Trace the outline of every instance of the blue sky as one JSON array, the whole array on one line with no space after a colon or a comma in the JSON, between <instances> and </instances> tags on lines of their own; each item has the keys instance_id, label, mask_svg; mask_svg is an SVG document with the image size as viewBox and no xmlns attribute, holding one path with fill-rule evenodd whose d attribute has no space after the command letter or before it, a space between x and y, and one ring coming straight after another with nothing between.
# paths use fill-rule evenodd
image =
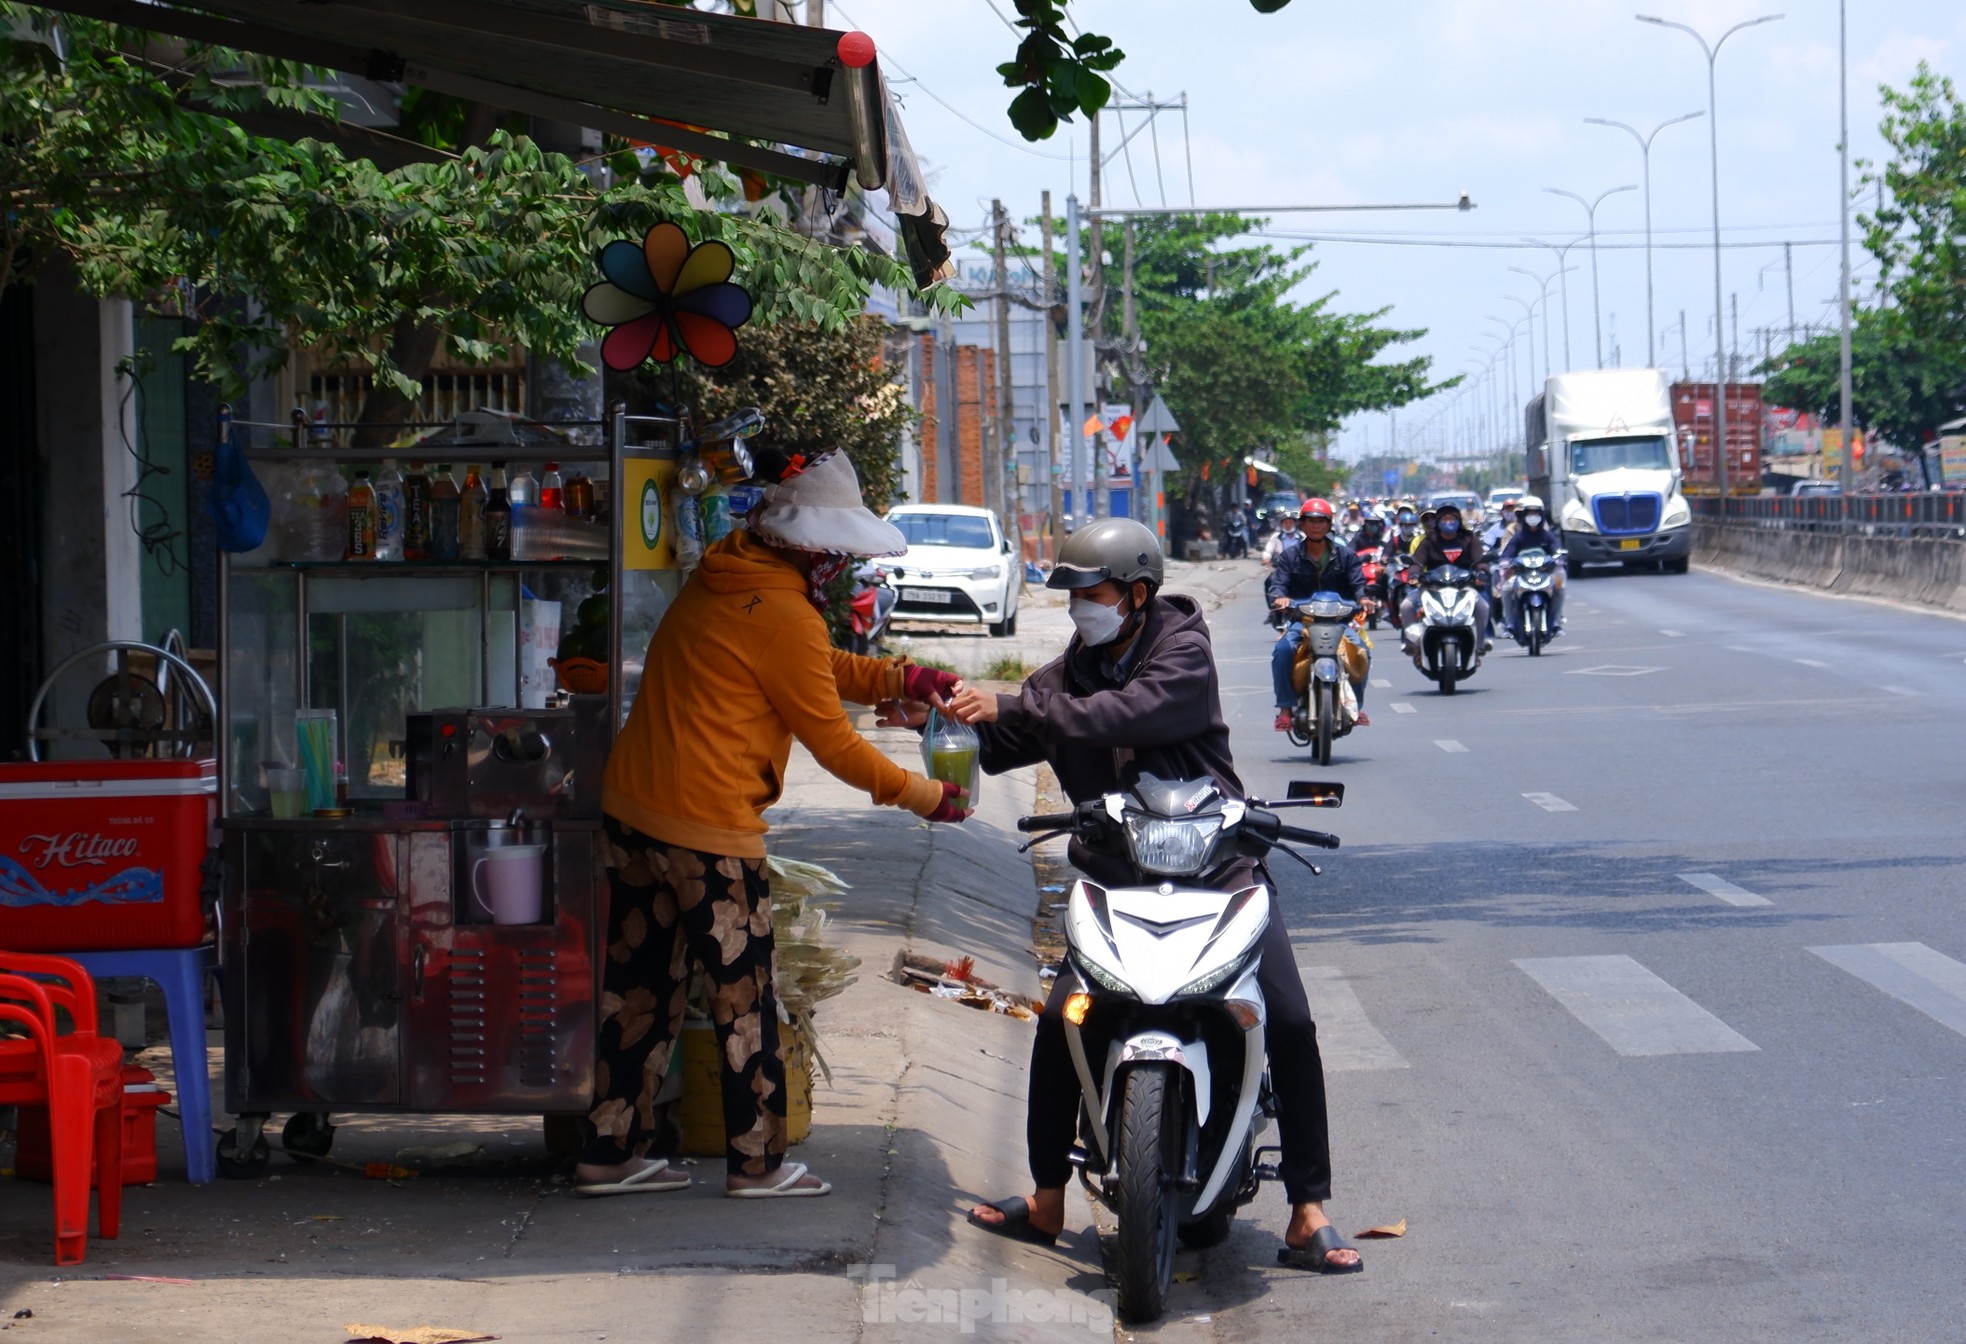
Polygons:
<instances>
[{"instance_id":1,"label":"blue sky","mask_svg":"<svg viewBox=\"0 0 1966 1344\"><path fill-rule=\"evenodd\" d=\"M1759 355L1762 329L1788 325L1783 240L1793 240L1796 321L1832 321L1837 274L1837 238L1837 7L1833 0L1403 0L1373 5L1297 0L1277 15L1257 15L1244 0L1078 0L1078 22L1116 38L1129 57L1116 76L1133 94L1189 98L1185 144L1179 113L1163 113L1156 127L1167 203L1194 201L1204 206L1449 201L1465 189L1480 206L1471 213L1277 215L1276 235L1395 234L1474 247L1320 241L1307 298L1335 289L1341 310L1390 309L1387 322L1429 331L1412 349L1431 356L1442 374L1471 372L1503 338L1492 316L1516 323L1539 287L1508 267L1551 273L1551 253L1516 244L1525 235L1564 243L1585 233L1584 208L1542 190L1558 186L1587 196L1641 180L1639 147L1627 133L1584 123L1594 115L1645 129L1707 105L1706 63L1692 37L1635 22L1638 11L1689 24L1712 36L1744 18L1785 11L1783 20L1737 33L1721 50L1718 79L1722 222L1725 250L1724 289L1738 298L1741 348ZM988 0L829 0L829 24L864 29L876 38L913 142L955 227L979 227L995 195L1020 219L1038 214L1039 192L1086 192L1084 122L1037 146L1024 146L1002 114L1009 97L993 70L1017 42ZM1679 312L1684 308L1693 370L1713 356L1708 137L1704 118L1662 131L1652 150L1655 291L1660 364L1680 367ZM1966 72L1966 7L1953 0L1849 0L1851 143L1860 158L1879 152L1877 84L1904 85L1921 59L1956 79ZM1647 360L1641 193L1627 191L1599 207L1599 276L1607 362L1615 345L1627 367ZM1401 448L1463 444L1465 416L1438 399L1397 416ZM1589 252L1580 245L1569 254L1570 363L1594 363ZM1134 139L1133 182L1122 160L1107 168L1108 203L1161 203L1149 136ZM1341 454L1385 448L1389 416L1359 417L1340 438ZM1532 361L1520 332L1510 414L1544 364L1540 308ZM1563 366L1562 306L1552 285L1553 363ZM1858 241L1852 248L1860 287L1875 275ZM1106 147L1119 137L1109 114Z\"/></svg>"}]
</instances>

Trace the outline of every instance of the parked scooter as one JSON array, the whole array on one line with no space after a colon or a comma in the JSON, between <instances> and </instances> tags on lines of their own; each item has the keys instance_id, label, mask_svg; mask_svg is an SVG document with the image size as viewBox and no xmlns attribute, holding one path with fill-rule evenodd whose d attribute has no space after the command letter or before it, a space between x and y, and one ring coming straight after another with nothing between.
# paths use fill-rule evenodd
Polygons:
<instances>
[{"instance_id":1,"label":"parked scooter","mask_svg":"<svg viewBox=\"0 0 1966 1344\"><path fill-rule=\"evenodd\" d=\"M1454 695L1459 682L1476 672L1482 659L1483 631L1477 627L1477 589L1475 572L1460 566L1442 565L1428 571L1419 581L1422 592L1418 618L1402 628L1402 637L1417 669L1436 683L1443 695Z\"/></svg>"},{"instance_id":2,"label":"parked scooter","mask_svg":"<svg viewBox=\"0 0 1966 1344\"><path fill-rule=\"evenodd\" d=\"M1119 1222L1113 1259L1120 1311L1133 1323L1152 1321L1163 1313L1177 1243L1211 1247L1228 1237L1236 1208L1254 1199L1260 1181L1278 1176L1255 1141L1273 1113L1264 1048L1265 1005L1256 979L1261 937L1272 915L1272 895L1262 884L1230 893L1198 886L1198 878L1236 857L1260 858L1276 847L1311 866L1283 842L1338 848L1337 837L1285 825L1276 807L1342 805L1343 785L1293 782L1283 804L1225 798L1213 781L1166 781L1144 774L1133 790L1086 801L1070 812L1022 817L1020 831L1071 835L1094 852L1124 858L1138 878L1136 886L1108 889L1081 878L1068 895L1065 967L1080 987L1065 1000L1066 1041L1083 1096L1081 1145L1073 1154L1088 1192L1111 1208Z\"/></svg>"},{"instance_id":3,"label":"parked scooter","mask_svg":"<svg viewBox=\"0 0 1966 1344\"><path fill-rule=\"evenodd\" d=\"M1341 645L1360 605L1331 592L1320 592L1303 601L1272 612L1273 623L1295 622L1305 626L1304 645L1308 650L1308 674L1293 713L1288 736L1295 745L1311 747L1316 764L1330 766L1333 740L1351 733L1358 713L1340 658Z\"/></svg>"},{"instance_id":4,"label":"parked scooter","mask_svg":"<svg viewBox=\"0 0 1966 1344\"><path fill-rule=\"evenodd\" d=\"M1551 624L1555 584L1565 552L1550 553L1538 548L1521 550L1508 565L1505 618L1508 628L1518 643L1528 649L1530 656L1539 656L1544 646L1556 633Z\"/></svg>"},{"instance_id":5,"label":"parked scooter","mask_svg":"<svg viewBox=\"0 0 1966 1344\"><path fill-rule=\"evenodd\" d=\"M857 585L850 601L850 627L849 652L867 656L876 656L900 594L888 581L887 571L879 565L871 562L856 568Z\"/></svg>"}]
</instances>

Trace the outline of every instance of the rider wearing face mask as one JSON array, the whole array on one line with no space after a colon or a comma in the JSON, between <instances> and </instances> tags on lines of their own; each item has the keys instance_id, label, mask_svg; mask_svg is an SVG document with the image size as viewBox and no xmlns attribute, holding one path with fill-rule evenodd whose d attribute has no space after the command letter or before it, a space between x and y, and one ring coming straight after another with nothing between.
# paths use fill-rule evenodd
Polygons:
<instances>
[{"instance_id":1,"label":"rider wearing face mask","mask_svg":"<svg viewBox=\"0 0 1966 1344\"><path fill-rule=\"evenodd\" d=\"M1516 528L1504 543L1500 555L1506 562L1525 550L1540 549L1554 555L1561 547L1561 537L1548 520L1542 500L1536 496L1525 496L1519 503ZM1564 566L1559 562L1556 567L1550 602L1550 633L1553 637L1561 630L1565 576ZM1513 610L1507 615L1511 631L1515 629L1517 618Z\"/></svg>"},{"instance_id":2,"label":"rider wearing face mask","mask_svg":"<svg viewBox=\"0 0 1966 1344\"><path fill-rule=\"evenodd\" d=\"M1439 506L1432 527L1413 555L1422 574L1446 564L1474 571L1476 588L1476 630L1486 632L1489 627L1490 606L1488 596L1479 590L1485 579L1481 539L1464 523L1459 507L1450 503ZM1404 600L1402 612L1402 624L1417 620L1421 594L1416 590ZM1484 653L1490 642L1484 637Z\"/></svg>"},{"instance_id":3,"label":"rider wearing face mask","mask_svg":"<svg viewBox=\"0 0 1966 1344\"><path fill-rule=\"evenodd\" d=\"M1280 610L1320 592L1331 592L1354 602L1367 603L1362 568L1355 552L1332 537L1333 508L1328 501L1313 498L1301 508L1306 539L1277 562L1265 588L1272 610ZM1297 696L1290 676L1298 645L1306 635L1303 624L1286 621L1272 654L1273 687L1277 708L1274 730L1288 732ZM1370 726L1370 720L1363 711L1364 679L1352 683L1360 708L1356 721L1358 726ZM1355 629L1347 631L1346 638L1363 648Z\"/></svg>"},{"instance_id":4,"label":"rider wearing face mask","mask_svg":"<svg viewBox=\"0 0 1966 1344\"><path fill-rule=\"evenodd\" d=\"M1045 761L1074 804L1134 785L1143 773L1169 780L1212 779L1229 798L1245 797L1233 763L1209 632L1195 598L1159 593L1165 564L1155 533L1132 519L1101 519L1078 529L1066 541L1046 586L1068 591L1075 634L1063 654L1028 677L1016 694L998 695L967 687L954 697L953 715L977 728L982 769L991 774ZM1258 975L1267 1010L1266 1035L1283 1154L1279 1166L1292 1213L1284 1236L1293 1264L1330 1273L1356 1272L1363 1265L1322 1211L1330 1192L1330 1156L1322 1067L1311 1013L1282 919L1266 933ZM1036 1190L972 1208L968 1221L993 1233L1050 1245L1062 1228L1081 1098L1061 1018L1074 977L1059 975L1034 1037L1027 1117L1028 1161ZM1075 839L1067 857L1094 881L1121 886L1134 880L1129 865L1084 849ZM1234 891L1269 878L1254 860L1237 858L1204 879L1213 887Z\"/></svg>"}]
</instances>

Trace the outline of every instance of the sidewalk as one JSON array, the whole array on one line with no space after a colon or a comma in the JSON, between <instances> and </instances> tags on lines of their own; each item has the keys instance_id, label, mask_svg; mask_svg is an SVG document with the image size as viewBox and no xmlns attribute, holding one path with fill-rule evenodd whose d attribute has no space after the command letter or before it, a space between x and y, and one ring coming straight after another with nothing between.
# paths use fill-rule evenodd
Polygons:
<instances>
[{"instance_id":1,"label":"sidewalk","mask_svg":"<svg viewBox=\"0 0 1966 1344\"><path fill-rule=\"evenodd\" d=\"M182 1142L172 1120L159 1121L160 1182L126 1190L120 1240L91 1242L86 1264L58 1272L52 1262L52 1208L47 1186L0 1183L0 1325L19 1341L343 1341L343 1323L452 1327L523 1341L770 1338L795 1329L802 1343L913 1338L928 1330L1027 1340L1110 1338L1110 1310L1089 1211L1075 1193L1069 1232L1054 1251L1023 1246L967 1228L960 1212L972 1201L1028 1190L1021 1135L1031 1024L917 993L886 978L898 952L974 958L978 975L1029 995L1038 989L1030 948L1034 879L1011 824L1034 795L1029 774L986 780L978 813L964 827L930 827L895 809L876 808L797 754L783 803L771 815L775 851L828 866L853 886L828 925L837 943L862 959L859 982L821 1008L817 1021L834 1082L816 1085L814 1133L790 1153L835 1184L829 1198L758 1203L723 1200L718 1163L697 1164L698 1188L672 1194L590 1201L573 1198L532 1117L338 1116L337 1161L390 1161L402 1148L468 1140L485 1148L476 1165L392 1185L337 1166L301 1166L278 1154L267 1178L196 1188L183 1184ZM917 759L914 734L875 729L870 735L900 760ZM167 1050L151 1049L139 1060L169 1086ZM170 1283L117 1280L112 1274L190 1280Z\"/></svg>"}]
</instances>

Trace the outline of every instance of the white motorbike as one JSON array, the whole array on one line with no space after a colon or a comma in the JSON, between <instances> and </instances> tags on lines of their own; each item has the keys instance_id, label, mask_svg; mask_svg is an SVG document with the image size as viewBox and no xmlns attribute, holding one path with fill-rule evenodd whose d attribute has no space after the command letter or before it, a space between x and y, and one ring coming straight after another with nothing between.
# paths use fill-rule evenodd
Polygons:
<instances>
[{"instance_id":1,"label":"white motorbike","mask_svg":"<svg viewBox=\"0 0 1966 1344\"><path fill-rule=\"evenodd\" d=\"M1480 668L1484 633L1477 624L1477 586L1474 571L1455 565L1440 565L1426 572L1419 581L1422 592L1418 619L1403 627L1402 636L1417 669L1437 684L1442 695L1453 695L1459 683Z\"/></svg>"},{"instance_id":2,"label":"white motorbike","mask_svg":"<svg viewBox=\"0 0 1966 1344\"><path fill-rule=\"evenodd\" d=\"M1198 879L1237 857L1259 858L1278 847L1309 866L1285 841L1336 849L1337 837L1285 825L1275 808L1342 805L1343 785L1293 782L1283 804L1228 798L1213 781L1166 781L1144 775L1133 790L1088 801L1069 812L1021 818L1022 831L1071 836L1097 853L1125 858L1139 885L1112 889L1081 878L1068 895L1065 974L1077 984L1064 1003L1066 1041L1082 1093L1080 1143L1072 1156L1089 1193L1113 1210L1119 1226L1115 1263L1119 1310L1132 1322L1152 1321L1164 1312L1177 1241L1198 1248L1227 1238L1236 1208L1254 1198L1260 1180L1277 1178L1255 1141L1273 1113L1264 1046L1265 1003L1256 979L1261 940L1272 914L1272 893L1261 883L1231 892L1201 887Z\"/></svg>"},{"instance_id":3,"label":"white motorbike","mask_svg":"<svg viewBox=\"0 0 1966 1344\"><path fill-rule=\"evenodd\" d=\"M1510 563L1506 589L1507 607L1505 618L1518 643L1524 646L1532 657L1538 656L1552 635L1551 618L1555 587L1565 553L1560 551L1553 555L1539 547L1522 550Z\"/></svg>"}]
</instances>

